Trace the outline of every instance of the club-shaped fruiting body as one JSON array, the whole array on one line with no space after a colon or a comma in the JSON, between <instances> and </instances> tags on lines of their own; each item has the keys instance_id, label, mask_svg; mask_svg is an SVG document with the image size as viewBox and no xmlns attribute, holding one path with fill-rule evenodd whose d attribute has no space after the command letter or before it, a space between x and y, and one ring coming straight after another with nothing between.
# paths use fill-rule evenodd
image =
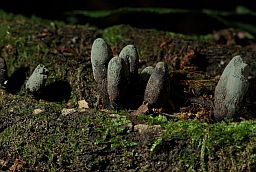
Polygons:
<instances>
[{"instance_id":1,"label":"club-shaped fruiting body","mask_svg":"<svg viewBox=\"0 0 256 172\"><path fill-rule=\"evenodd\" d=\"M7 78L7 68L6 63L4 59L5 58L0 57L0 85L3 85Z\"/></svg>"},{"instance_id":2,"label":"club-shaped fruiting body","mask_svg":"<svg viewBox=\"0 0 256 172\"><path fill-rule=\"evenodd\" d=\"M144 68L140 74L140 76L143 82L147 83L150 77L154 70L154 67L152 66L146 66L148 67Z\"/></svg>"},{"instance_id":3,"label":"club-shaped fruiting body","mask_svg":"<svg viewBox=\"0 0 256 172\"><path fill-rule=\"evenodd\" d=\"M103 105L104 106L106 107L109 106L109 99L107 91L107 72L108 64L113 55L112 52L111 48L109 46L105 41L105 40L101 38L96 38L98 39L95 39L92 46L91 55L91 59L93 74L94 78L97 83L99 92L101 96Z\"/></svg>"},{"instance_id":4,"label":"club-shaped fruiting body","mask_svg":"<svg viewBox=\"0 0 256 172\"><path fill-rule=\"evenodd\" d=\"M216 121L219 121L225 118L231 118L236 116L238 111L240 110L241 104L249 86L248 78L250 70L249 66L245 63L244 64L243 60L240 55L236 55L238 56L233 57L226 67L225 68L221 76L215 89L214 106L214 117Z\"/></svg>"},{"instance_id":5,"label":"club-shaped fruiting body","mask_svg":"<svg viewBox=\"0 0 256 172\"><path fill-rule=\"evenodd\" d=\"M110 103L113 108L116 109L120 108L120 107L122 104L126 95L126 92L129 85L129 69L123 58L121 58L117 56L115 56L110 60L108 65L107 82L108 82L107 87Z\"/></svg>"},{"instance_id":6,"label":"club-shaped fruiting body","mask_svg":"<svg viewBox=\"0 0 256 172\"><path fill-rule=\"evenodd\" d=\"M91 51L91 59L93 74L95 81L100 84L103 80L107 78L107 73L108 63L109 61L112 57L112 52L109 46L105 41L105 40L101 38L98 38L94 40Z\"/></svg>"},{"instance_id":7,"label":"club-shaped fruiting body","mask_svg":"<svg viewBox=\"0 0 256 172\"><path fill-rule=\"evenodd\" d=\"M148 103L153 107L158 108L163 107L167 101L169 97L170 91L170 84L168 68L167 64L164 62L158 62L155 67L154 70L148 80L148 83L147 83L144 95L144 101Z\"/></svg>"},{"instance_id":8,"label":"club-shaped fruiting body","mask_svg":"<svg viewBox=\"0 0 256 172\"><path fill-rule=\"evenodd\" d=\"M29 78L27 82L26 83L26 88L29 92L34 93L39 92L44 86L48 77L49 72L48 69L46 69L44 65L40 64L34 69L34 70L32 74Z\"/></svg>"},{"instance_id":9,"label":"club-shaped fruiting body","mask_svg":"<svg viewBox=\"0 0 256 172\"><path fill-rule=\"evenodd\" d=\"M121 51L119 55L119 57L120 57L124 59L126 63L129 68L130 74L130 76L134 76L135 77L138 73L138 65L139 61L138 54L136 47L133 45L128 45L124 47Z\"/></svg>"}]
</instances>

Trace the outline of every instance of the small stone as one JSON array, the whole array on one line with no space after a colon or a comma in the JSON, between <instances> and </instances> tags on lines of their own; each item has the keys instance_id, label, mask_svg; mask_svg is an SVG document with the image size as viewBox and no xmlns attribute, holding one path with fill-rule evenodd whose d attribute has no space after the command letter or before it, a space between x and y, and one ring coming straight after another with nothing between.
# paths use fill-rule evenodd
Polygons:
<instances>
[{"instance_id":1,"label":"small stone","mask_svg":"<svg viewBox=\"0 0 256 172\"><path fill-rule=\"evenodd\" d=\"M7 68L6 63L4 59L5 58L0 57L0 86L4 85L5 81L6 83L7 77Z\"/></svg>"},{"instance_id":2,"label":"small stone","mask_svg":"<svg viewBox=\"0 0 256 172\"><path fill-rule=\"evenodd\" d=\"M117 118L121 116L118 114L109 114L108 116L111 118Z\"/></svg>"},{"instance_id":3,"label":"small stone","mask_svg":"<svg viewBox=\"0 0 256 172\"><path fill-rule=\"evenodd\" d=\"M40 113L44 112L44 109L37 108L39 109L34 109L33 112L34 115L40 114Z\"/></svg>"},{"instance_id":4,"label":"small stone","mask_svg":"<svg viewBox=\"0 0 256 172\"><path fill-rule=\"evenodd\" d=\"M166 63L164 62L158 62L155 67L149 79L145 90L144 97L144 101L152 105L152 108L160 108L164 106L166 104L169 97L170 91L170 82L169 78L168 67Z\"/></svg>"},{"instance_id":5,"label":"small stone","mask_svg":"<svg viewBox=\"0 0 256 172\"><path fill-rule=\"evenodd\" d=\"M221 76L215 89L214 106L214 117L216 121L219 121L225 118L231 118L235 117L240 109L244 96L246 93L248 89L249 85L248 78L250 70L249 66L245 63L244 64L243 60L240 55L237 55L231 60L225 68Z\"/></svg>"},{"instance_id":6,"label":"small stone","mask_svg":"<svg viewBox=\"0 0 256 172\"><path fill-rule=\"evenodd\" d=\"M161 135L163 132L161 125L152 125L142 124L138 124L134 126L134 131L137 131L141 134L156 133L154 134L158 136Z\"/></svg>"},{"instance_id":7,"label":"small stone","mask_svg":"<svg viewBox=\"0 0 256 172\"><path fill-rule=\"evenodd\" d=\"M133 45L128 45L124 47L121 51L119 55L119 57L120 57L124 59L126 63L129 68L130 74L130 76L136 76L138 73L138 67L139 59L137 50L135 46Z\"/></svg>"},{"instance_id":8,"label":"small stone","mask_svg":"<svg viewBox=\"0 0 256 172\"><path fill-rule=\"evenodd\" d=\"M32 74L29 78L26 84L26 88L29 92L34 93L39 92L44 86L48 77L48 73L49 73L48 69L46 69L44 65L40 64L35 68L35 69Z\"/></svg>"},{"instance_id":9,"label":"small stone","mask_svg":"<svg viewBox=\"0 0 256 172\"><path fill-rule=\"evenodd\" d=\"M118 109L123 102L126 95L126 92L129 85L129 69L124 60L124 59L121 58L117 56L114 56L110 61L108 65L107 83L107 87L110 103L111 105L114 109Z\"/></svg>"},{"instance_id":10,"label":"small stone","mask_svg":"<svg viewBox=\"0 0 256 172\"><path fill-rule=\"evenodd\" d=\"M76 112L77 112L75 108L69 108L71 109L64 108L63 110L62 108L61 114L64 115L70 115Z\"/></svg>"}]
</instances>

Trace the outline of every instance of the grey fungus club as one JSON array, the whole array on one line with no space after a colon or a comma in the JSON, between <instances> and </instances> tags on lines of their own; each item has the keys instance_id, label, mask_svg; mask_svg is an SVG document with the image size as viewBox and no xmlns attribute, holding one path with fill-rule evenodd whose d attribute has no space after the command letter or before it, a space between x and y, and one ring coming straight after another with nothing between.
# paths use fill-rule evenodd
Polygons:
<instances>
[{"instance_id":1,"label":"grey fungus club","mask_svg":"<svg viewBox=\"0 0 256 172\"><path fill-rule=\"evenodd\" d=\"M26 83L26 91L27 89L30 93L34 94L40 92L45 85L46 81L48 77L49 72L47 68L42 64L39 64L34 70L32 74L29 78L27 82Z\"/></svg>"},{"instance_id":2,"label":"grey fungus club","mask_svg":"<svg viewBox=\"0 0 256 172\"><path fill-rule=\"evenodd\" d=\"M94 78L97 83L97 86L100 93L100 95L102 99L102 103L105 107L109 106L109 99L107 91L107 72L108 64L113 55L110 47L105 41L105 40L101 38L98 38L94 40L91 51L91 61L93 73Z\"/></svg>"},{"instance_id":3,"label":"grey fungus club","mask_svg":"<svg viewBox=\"0 0 256 172\"><path fill-rule=\"evenodd\" d=\"M216 121L219 121L225 118L231 118L236 117L236 116L240 109L244 96L246 93L248 89L249 85L248 78L250 70L250 66L245 63L240 55L236 55L238 56L233 57L226 67L225 68L221 76L215 89L214 106L214 117Z\"/></svg>"},{"instance_id":4,"label":"grey fungus club","mask_svg":"<svg viewBox=\"0 0 256 172\"><path fill-rule=\"evenodd\" d=\"M168 68L167 64L164 62L158 62L155 67L153 71L148 80L145 91L144 96L144 101L153 106L151 107L159 108L163 107L167 102L169 97L170 91L170 84Z\"/></svg>"},{"instance_id":5,"label":"grey fungus club","mask_svg":"<svg viewBox=\"0 0 256 172\"><path fill-rule=\"evenodd\" d=\"M129 84L129 69L124 59L117 56L114 56L110 61L108 65L108 69L107 80L108 81L107 88L111 106L115 109L119 109L120 107L124 102L126 94Z\"/></svg>"}]
</instances>

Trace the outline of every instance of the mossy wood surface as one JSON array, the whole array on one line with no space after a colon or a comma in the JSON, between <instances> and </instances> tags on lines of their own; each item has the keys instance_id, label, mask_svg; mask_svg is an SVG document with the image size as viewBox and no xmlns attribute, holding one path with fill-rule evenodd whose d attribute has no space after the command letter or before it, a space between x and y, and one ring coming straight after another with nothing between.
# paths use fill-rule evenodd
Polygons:
<instances>
[{"instance_id":1,"label":"mossy wood surface","mask_svg":"<svg viewBox=\"0 0 256 172\"><path fill-rule=\"evenodd\" d=\"M128 25L118 25L101 30L87 25L66 25L60 22L43 20L33 17L28 19L21 16L9 14L1 11L0 24L0 54L7 62L8 78L7 86L1 89L0 96L0 171L144 171L256 171L256 127L254 106L255 102L255 71L250 72L250 86L243 104L239 120L211 123L210 118L212 109L211 104L213 94L219 76L231 58L239 54L245 58L246 62L255 68L255 51L241 46L222 45L214 43L211 39L199 39L157 30L134 28ZM171 88L170 98L176 109L167 114L132 115L125 109L117 112L96 110L98 92L96 83L93 78L92 68L90 58L92 43L98 37L103 37L117 54L127 45L132 44L136 46L140 60L139 71L150 65L154 66L158 61L165 61L170 65ZM38 64L43 64L50 72L44 89L40 95L32 96L26 93L25 84L30 75ZM90 109L81 109L77 107L80 100L84 100L89 104ZM138 107L141 103L141 97L137 98L134 107Z\"/></svg>"}]
</instances>

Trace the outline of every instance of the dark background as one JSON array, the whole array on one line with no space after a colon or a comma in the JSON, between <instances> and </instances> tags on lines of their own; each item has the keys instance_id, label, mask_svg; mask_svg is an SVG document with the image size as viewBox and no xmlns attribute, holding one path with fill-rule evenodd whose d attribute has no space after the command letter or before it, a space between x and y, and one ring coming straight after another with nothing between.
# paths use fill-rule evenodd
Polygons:
<instances>
[{"instance_id":1,"label":"dark background","mask_svg":"<svg viewBox=\"0 0 256 172\"><path fill-rule=\"evenodd\" d=\"M32 15L32 14L40 16L47 18L62 19L62 16L65 11L80 10L95 10L110 9L114 9L122 7L155 7L174 8L197 9L207 9L224 10L231 11L235 9L238 5L247 7L255 11L256 7L254 1L248 0L239 0L241 1L233 0L65 0L61 1L51 0L38 1L24 0L5 0L1 3L0 7L8 12L21 13L25 15Z\"/></svg>"},{"instance_id":2,"label":"dark background","mask_svg":"<svg viewBox=\"0 0 256 172\"><path fill-rule=\"evenodd\" d=\"M198 10L198 13L193 13L161 14L143 12L130 14L120 14L103 18L97 18L97 19L89 17L76 15L76 22L72 24L84 24L88 23L96 26L100 28L103 28L117 24L129 24L136 27L145 28L153 28L188 34L205 34L220 29L230 27L220 22L199 12L203 9L208 9L226 11L235 11L237 6L244 6L251 10L255 10L256 6L254 5L254 1L244 0L245 1L225 0L152 0L65 0L61 1L47 0L42 1L20 0L5 0L1 2L0 9L16 14L21 14L29 17L33 15L46 19L60 20L70 24L70 20L68 19L67 12L71 12L74 10L105 10L116 9L122 7L159 7L170 8L187 9ZM254 23L255 18L250 16L239 16L238 20ZM231 20L235 20L235 16L231 16Z\"/></svg>"}]
</instances>

